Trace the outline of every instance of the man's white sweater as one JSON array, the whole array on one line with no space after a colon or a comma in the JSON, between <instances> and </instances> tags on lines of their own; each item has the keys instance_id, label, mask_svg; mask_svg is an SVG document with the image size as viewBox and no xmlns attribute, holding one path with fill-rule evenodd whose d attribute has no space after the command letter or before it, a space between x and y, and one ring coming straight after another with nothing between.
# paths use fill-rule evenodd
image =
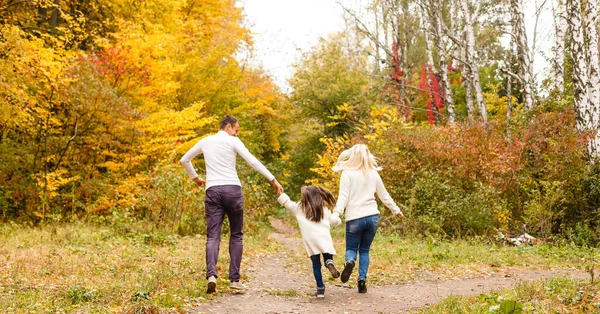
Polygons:
<instances>
[{"instance_id":1,"label":"man's white sweater","mask_svg":"<svg viewBox=\"0 0 600 314\"><path fill-rule=\"evenodd\" d=\"M260 173L270 181L275 178L264 165L256 158L251 154L239 138L234 136L230 136L227 132L220 130L217 134L203 138L182 157L180 161L191 179L198 177L191 162L193 158L200 154L204 155L206 167L206 190L212 186L231 185L241 185L236 169L236 154L239 154L253 168Z\"/></svg>"},{"instance_id":2,"label":"man's white sweater","mask_svg":"<svg viewBox=\"0 0 600 314\"><path fill-rule=\"evenodd\" d=\"M401 211L387 191L378 172L374 170L367 171L366 174L359 170L344 170L341 175L339 190L339 194L335 208L333 212L339 215L345 214L345 221L349 221L368 216L379 214L378 206L375 197L375 193L388 209L389 208L395 215L401 212Z\"/></svg>"}]
</instances>

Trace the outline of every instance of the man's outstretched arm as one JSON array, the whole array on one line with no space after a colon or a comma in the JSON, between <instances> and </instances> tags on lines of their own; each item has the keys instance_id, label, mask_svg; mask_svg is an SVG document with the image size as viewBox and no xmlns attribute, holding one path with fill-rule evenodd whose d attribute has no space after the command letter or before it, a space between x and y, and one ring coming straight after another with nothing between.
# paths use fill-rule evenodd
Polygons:
<instances>
[{"instance_id":1,"label":"man's outstretched arm","mask_svg":"<svg viewBox=\"0 0 600 314\"><path fill-rule=\"evenodd\" d=\"M279 183L275 177L271 182L273 186L274 190L277 194L277 195L281 195L283 193L283 189L281 185Z\"/></svg>"},{"instance_id":2,"label":"man's outstretched arm","mask_svg":"<svg viewBox=\"0 0 600 314\"><path fill-rule=\"evenodd\" d=\"M270 181L273 187L274 191L278 194L284 193L282 187L275 177L256 157L252 155L241 141L241 140L237 139L235 146L234 146L237 153L254 169L261 174Z\"/></svg>"}]
</instances>

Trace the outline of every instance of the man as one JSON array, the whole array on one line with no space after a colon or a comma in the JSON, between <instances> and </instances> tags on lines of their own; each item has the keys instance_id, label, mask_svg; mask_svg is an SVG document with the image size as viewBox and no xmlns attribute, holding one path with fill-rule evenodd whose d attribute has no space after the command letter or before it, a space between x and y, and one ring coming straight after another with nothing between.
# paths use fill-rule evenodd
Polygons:
<instances>
[{"instance_id":1,"label":"man","mask_svg":"<svg viewBox=\"0 0 600 314\"><path fill-rule=\"evenodd\" d=\"M230 223L230 239L229 244L230 264L229 271L230 289L244 290L244 286L240 282L240 267L243 249L243 207L244 203L241 185L236 169L236 154L240 155L253 168L269 180L272 184L275 192L283 192L282 188L276 179L262 163L249 152L237 135L240 126L239 122L235 117L227 115L221 120L219 133L202 139L183 156L180 161L191 179L199 186L206 186L205 206L207 230L206 255L207 272L206 276L208 280L207 293L216 293L216 280L218 276L216 266L219 250L222 224L226 214ZM199 177L193 167L191 161L198 154L204 154L206 169L206 180Z\"/></svg>"}]
</instances>

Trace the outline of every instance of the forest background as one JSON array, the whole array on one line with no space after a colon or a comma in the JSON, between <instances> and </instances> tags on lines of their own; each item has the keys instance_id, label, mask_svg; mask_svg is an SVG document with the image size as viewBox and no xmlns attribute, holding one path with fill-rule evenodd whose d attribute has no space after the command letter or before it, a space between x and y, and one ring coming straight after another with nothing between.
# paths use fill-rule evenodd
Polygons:
<instances>
[{"instance_id":1,"label":"forest background","mask_svg":"<svg viewBox=\"0 0 600 314\"><path fill-rule=\"evenodd\" d=\"M339 177L331 169L340 152L356 143L366 143L379 159L386 188L406 214L401 223L382 206L379 233L374 245L369 287L391 285L394 296L397 282L407 284L429 273L432 280L495 273L526 273L533 268L579 270L590 275L591 280L552 279L470 299L449 298L431 313L513 313L518 306L532 313L580 313L600 309L600 286L594 279L600 241L600 69L598 39L598 1L583 0L540 1L554 10L552 53L545 56L552 69L534 78L532 67L533 50L527 37L538 25L525 24L523 0L369 0L360 12L338 1L345 13L345 30L322 39L296 62L285 93L254 60L252 35L240 4L233 0L0 0L0 304L3 312L123 312L128 313L185 312L213 299L205 293L201 246L205 230L203 190L192 183L178 161L200 138L217 132L219 120L228 113L241 120L240 139L273 172L294 200L303 184L321 184L337 194ZM267 234L273 229L268 219L274 217L295 223L277 203L269 183L240 159L237 165L245 196L245 260L256 261L267 256L295 259ZM500 233L507 236L529 233L545 244L513 249L496 240ZM302 291L258 291L252 296L285 298L282 309L301 299ZM202 176L204 167L201 156L193 161ZM343 239L343 230L335 229L333 239Z\"/></svg>"},{"instance_id":2,"label":"forest background","mask_svg":"<svg viewBox=\"0 0 600 314\"><path fill-rule=\"evenodd\" d=\"M552 71L534 83L521 0L489 0L483 1L373 0L362 14L346 9L346 31L322 39L296 63L288 95L280 91L263 69L249 66L252 55L252 36L243 19L243 9L230 0L125 1L5 0L0 3L0 220L31 226L84 219L96 221L124 215L185 235L203 233L203 192L192 185L177 160L200 138L215 132L220 118L229 113L241 119L240 139L276 175L294 198L304 183L315 183L337 192L338 176L330 170L340 151L355 143L366 143L380 160L384 182L407 216L404 224L392 226L390 213L383 209L383 227L403 235L428 235L445 239L527 232L545 240L595 246L599 243L600 197L599 138L600 93L598 51L598 4L594 1L559 1L554 3L556 40L551 57ZM248 228L253 231L269 215L277 214L269 184L243 162L237 163L244 187ZM500 43L506 34L511 38L509 45ZM204 169L200 159L196 169Z\"/></svg>"}]
</instances>

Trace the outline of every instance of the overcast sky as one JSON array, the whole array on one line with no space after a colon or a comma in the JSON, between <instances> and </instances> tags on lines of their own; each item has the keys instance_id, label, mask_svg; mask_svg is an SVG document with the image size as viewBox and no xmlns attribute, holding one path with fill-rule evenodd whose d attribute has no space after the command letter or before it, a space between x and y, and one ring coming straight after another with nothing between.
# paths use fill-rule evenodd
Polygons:
<instances>
[{"instance_id":1,"label":"overcast sky","mask_svg":"<svg viewBox=\"0 0 600 314\"><path fill-rule=\"evenodd\" d=\"M326 37L330 33L341 31L344 26L342 8L333 0L239 0L239 4L243 7L246 21L254 35L255 63L260 64L273 78L276 84L285 91L289 91L287 80L291 77L294 62L298 61L302 52L308 50L317 43L320 37ZM533 44L536 6L546 3L538 20L536 43L536 53L534 59L534 69L538 82L546 76L548 71L547 59L554 40L553 33L552 5L556 2L552 0L524 0L526 9L525 18L530 48ZM367 1L351 0L341 0L344 5L351 7L357 3L367 3Z\"/></svg>"}]
</instances>

